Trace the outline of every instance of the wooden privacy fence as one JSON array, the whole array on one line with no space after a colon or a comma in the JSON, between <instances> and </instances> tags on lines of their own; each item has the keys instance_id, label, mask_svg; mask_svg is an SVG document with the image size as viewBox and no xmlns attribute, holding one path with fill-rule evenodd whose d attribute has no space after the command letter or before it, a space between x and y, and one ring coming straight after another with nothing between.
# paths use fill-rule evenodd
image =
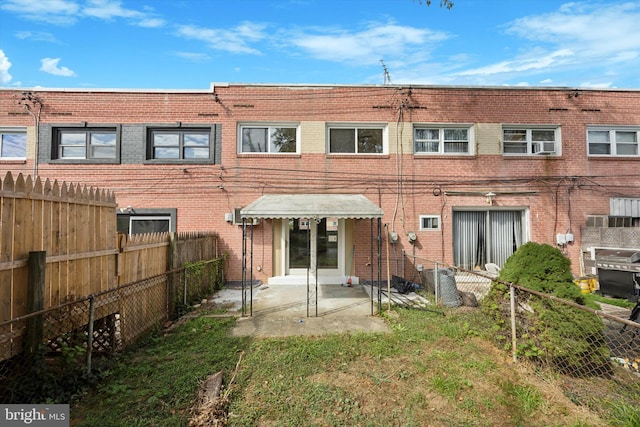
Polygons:
<instances>
[{"instance_id":1,"label":"wooden privacy fence","mask_svg":"<svg viewBox=\"0 0 640 427\"><path fill-rule=\"evenodd\" d=\"M157 317L149 312L171 315L175 309L177 285L169 283L172 276L166 273L182 266L186 263L217 258L217 235L211 232L201 233L155 233L130 236L116 233L116 200L111 192L78 185L30 179L20 174L16 179L8 172L0 184L0 324L40 311L63 305L111 290L121 288L124 293L130 292L127 285L151 278L156 278L136 288L135 303L129 305L127 316L131 324L144 325L135 318L152 319ZM4 358L13 356L19 350L26 322L12 322L10 344L0 335L0 347L13 349L2 353ZM97 309L103 318L117 313L124 317L123 309L112 301L105 300ZM39 277L37 286L33 284L33 277ZM31 258L40 260L28 262Z\"/></svg>"},{"instance_id":2,"label":"wooden privacy fence","mask_svg":"<svg viewBox=\"0 0 640 427\"><path fill-rule=\"evenodd\" d=\"M0 322L27 314L27 261L31 251L45 251L47 272L45 278L44 308L52 307L73 299L108 289L116 285L114 256L118 253L116 245L116 204L114 195L110 192L78 185L54 182L18 175L15 181L10 171L0 183Z\"/></svg>"}]
</instances>

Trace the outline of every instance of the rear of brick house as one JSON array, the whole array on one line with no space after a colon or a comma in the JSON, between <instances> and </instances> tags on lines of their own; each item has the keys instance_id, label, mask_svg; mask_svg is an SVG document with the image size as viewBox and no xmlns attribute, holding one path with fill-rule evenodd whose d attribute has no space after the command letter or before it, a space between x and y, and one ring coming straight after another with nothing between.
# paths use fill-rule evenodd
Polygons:
<instances>
[{"instance_id":1,"label":"rear of brick house","mask_svg":"<svg viewBox=\"0 0 640 427\"><path fill-rule=\"evenodd\" d=\"M116 194L119 229L124 232L213 230L220 235L220 248L228 254L226 281L241 280L243 230L238 219L250 214L252 277L267 283L297 283L305 280L309 264L320 281L340 283L345 276L368 279L378 219L396 240L393 248L424 259L445 261L468 269L484 268L486 262L501 265L517 247L528 240L558 245L570 257L576 276L595 272L583 257L591 249L582 244L582 229L591 215L609 215L612 200L625 200L636 206L640 197L640 95L639 91L551 88L426 87L420 86L214 84L202 91L156 90L87 90L63 89L0 90L1 175L9 171L109 189ZM640 218L630 213L628 225L639 227Z\"/></svg>"}]
</instances>

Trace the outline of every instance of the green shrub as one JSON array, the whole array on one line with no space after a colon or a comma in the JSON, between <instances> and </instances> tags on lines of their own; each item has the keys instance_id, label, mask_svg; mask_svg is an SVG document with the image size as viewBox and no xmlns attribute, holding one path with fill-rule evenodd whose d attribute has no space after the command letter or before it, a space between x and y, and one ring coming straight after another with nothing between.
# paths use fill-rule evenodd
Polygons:
<instances>
[{"instance_id":1,"label":"green shrub","mask_svg":"<svg viewBox=\"0 0 640 427\"><path fill-rule=\"evenodd\" d=\"M547 298L537 296L527 292L517 291L516 304L517 355L541 363L547 364L564 373L575 375L598 374L610 374L609 349L605 340L603 323L598 316L584 310ZM509 286L503 282L511 283L582 305L586 304L584 296L574 282L570 261L556 248L549 245L530 242L521 246L506 262L500 273L498 281L493 282L489 295L483 300L482 308L495 322L496 339L507 349L511 348L510 300Z\"/></svg>"}]
</instances>

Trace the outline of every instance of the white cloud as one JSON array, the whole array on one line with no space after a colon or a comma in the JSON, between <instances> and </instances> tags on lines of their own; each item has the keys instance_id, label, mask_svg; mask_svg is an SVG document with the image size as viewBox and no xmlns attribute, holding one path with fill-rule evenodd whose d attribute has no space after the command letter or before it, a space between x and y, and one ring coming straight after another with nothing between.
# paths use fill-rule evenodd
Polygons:
<instances>
[{"instance_id":1,"label":"white cloud","mask_svg":"<svg viewBox=\"0 0 640 427\"><path fill-rule=\"evenodd\" d=\"M613 86L613 82L606 82L596 83L588 82L584 82L579 85L581 87L594 88L601 89L612 88Z\"/></svg>"},{"instance_id":2,"label":"white cloud","mask_svg":"<svg viewBox=\"0 0 640 427\"><path fill-rule=\"evenodd\" d=\"M447 34L413 27L390 24L371 23L367 28L360 31L336 30L328 31L324 34L306 34L302 32L292 35L289 39L292 44L319 59L338 62L350 62L356 65L366 64L371 65L387 57L398 58L407 57L419 49L422 53L414 58L423 58L427 49L427 45L442 41L448 38Z\"/></svg>"},{"instance_id":3,"label":"white cloud","mask_svg":"<svg viewBox=\"0 0 640 427\"><path fill-rule=\"evenodd\" d=\"M15 37L19 39L27 39L37 41L41 41L55 43L60 43L53 34L48 32L40 32L24 31L20 31L15 33Z\"/></svg>"},{"instance_id":4,"label":"white cloud","mask_svg":"<svg viewBox=\"0 0 640 427\"><path fill-rule=\"evenodd\" d=\"M640 51L640 31L637 24L640 20L640 4L632 2L617 4L579 3L575 2L563 5L557 11L536 16L531 16L518 19L511 23L506 32L526 40L544 43L557 48L570 49L577 53L575 59L576 63L583 63L585 58L609 58L614 55L622 60L636 59Z\"/></svg>"},{"instance_id":5,"label":"white cloud","mask_svg":"<svg viewBox=\"0 0 640 427\"><path fill-rule=\"evenodd\" d=\"M4 51L0 49L0 84L7 84L11 81L12 77L9 72L9 70L12 65L8 58L4 53Z\"/></svg>"},{"instance_id":6,"label":"white cloud","mask_svg":"<svg viewBox=\"0 0 640 427\"><path fill-rule=\"evenodd\" d=\"M6 0L0 7L0 9L15 13L27 19L61 25L70 25L76 23L79 19L89 17L104 20L111 20L119 18L126 19L135 25L155 28L165 25L165 20L153 16L153 12L146 7L144 12L123 7L121 0L90 0L83 2L76 0Z\"/></svg>"},{"instance_id":7,"label":"white cloud","mask_svg":"<svg viewBox=\"0 0 640 427\"><path fill-rule=\"evenodd\" d=\"M72 77L77 76L75 72L66 67L58 67L59 61L60 63L60 58L45 58L41 60L41 66L40 71L42 71L54 75L68 77Z\"/></svg>"},{"instance_id":8,"label":"white cloud","mask_svg":"<svg viewBox=\"0 0 640 427\"><path fill-rule=\"evenodd\" d=\"M204 53L192 52L175 52L174 55L183 59L193 62L198 63L208 62L212 59L211 58L210 56Z\"/></svg>"},{"instance_id":9,"label":"white cloud","mask_svg":"<svg viewBox=\"0 0 640 427\"><path fill-rule=\"evenodd\" d=\"M122 7L122 2L119 0L88 0L88 6L81 9L84 16L96 18L104 20L111 20L117 18L123 18L128 19L140 26L153 28L162 26L166 23L163 19L151 17L148 13Z\"/></svg>"},{"instance_id":10,"label":"white cloud","mask_svg":"<svg viewBox=\"0 0 640 427\"><path fill-rule=\"evenodd\" d=\"M563 62L566 58L571 57L575 54L570 50L564 49L541 56L532 56L517 58L513 60L505 61L474 69L463 71L456 74L463 76L472 75L490 75L502 73L519 73L534 70L549 69L547 68L557 66L558 63Z\"/></svg>"},{"instance_id":11,"label":"white cloud","mask_svg":"<svg viewBox=\"0 0 640 427\"><path fill-rule=\"evenodd\" d=\"M28 19L38 21L42 21L54 24L71 24L76 22L80 7L76 1L72 0L6 0L0 7L0 9L15 13Z\"/></svg>"},{"instance_id":12,"label":"white cloud","mask_svg":"<svg viewBox=\"0 0 640 427\"><path fill-rule=\"evenodd\" d=\"M249 43L259 41L265 38L264 30L265 26L261 24L244 23L231 29L223 29L205 28L189 25L178 26L178 35L190 39L199 40L208 43L210 47L214 49L233 53L256 54L260 54L259 50L250 46Z\"/></svg>"}]
</instances>

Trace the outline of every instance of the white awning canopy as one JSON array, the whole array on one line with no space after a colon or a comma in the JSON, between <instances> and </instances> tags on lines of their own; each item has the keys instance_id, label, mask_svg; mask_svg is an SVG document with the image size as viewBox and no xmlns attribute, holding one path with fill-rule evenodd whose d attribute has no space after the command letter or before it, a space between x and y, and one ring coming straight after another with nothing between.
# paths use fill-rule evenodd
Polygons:
<instances>
[{"instance_id":1,"label":"white awning canopy","mask_svg":"<svg viewBox=\"0 0 640 427\"><path fill-rule=\"evenodd\" d=\"M239 214L243 218L265 219L288 218L326 218L359 219L381 218L383 214L382 210L363 195L323 194L297 194L293 195L264 195L242 209Z\"/></svg>"}]
</instances>

